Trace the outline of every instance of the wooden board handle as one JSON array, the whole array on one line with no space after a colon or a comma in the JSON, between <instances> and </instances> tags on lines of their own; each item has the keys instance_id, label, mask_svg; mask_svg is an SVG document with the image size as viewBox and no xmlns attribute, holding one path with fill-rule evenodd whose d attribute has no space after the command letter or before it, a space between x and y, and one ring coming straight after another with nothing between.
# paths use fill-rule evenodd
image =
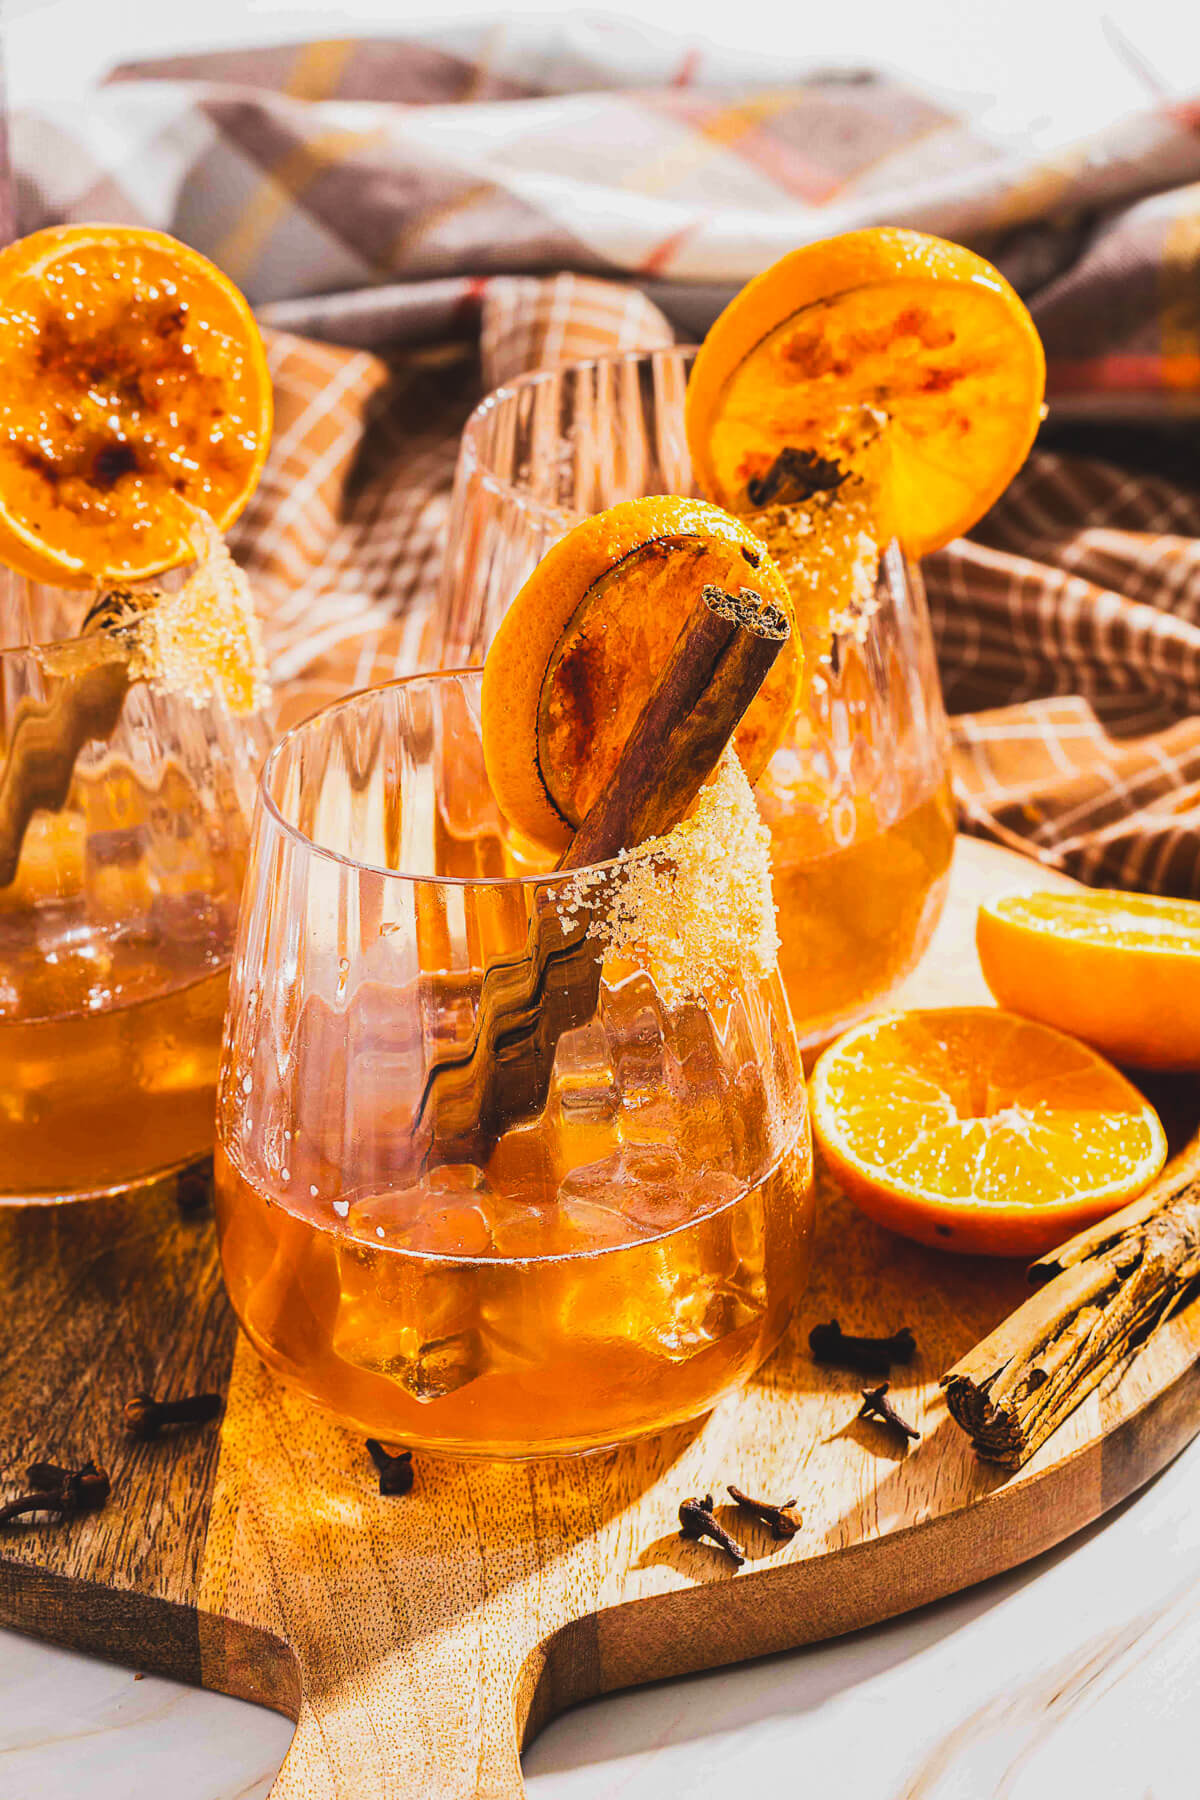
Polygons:
<instances>
[{"instance_id":1,"label":"wooden board handle","mask_svg":"<svg viewBox=\"0 0 1200 1800\"><path fill-rule=\"evenodd\" d=\"M275 1800L513 1800L524 1794L517 1745L541 1662L532 1647L543 1633L529 1598L541 1575L536 1534L504 1504L514 1477L504 1468L425 1458L412 1493L384 1498L362 1438L319 1417L302 1398L274 1382L244 1339L236 1350L222 1432L222 1453L200 1586L207 1622L201 1646L204 1684L272 1703L297 1718L295 1734L271 1794ZM529 1494L523 1473L517 1491Z\"/></svg>"},{"instance_id":2,"label":"wooden board handle","mask_svg":"<svg viewBox=\"0 0 1200 1800\"><path fill-rule=\"evenodd\" d=\"M431 1671L429 1684L414 1691L409 1679L393 1680L396 1671L387 1665L347 1675L343 1690L332 1695L316 1695L302 1703L295 1733L269 1800L520 1800L524 1794L511 1705L490 1718L480 1686L471 1693L469 1684L480 1671L472 1659L461 1667L452 1692Z\"/></svg>"}]
</instances>

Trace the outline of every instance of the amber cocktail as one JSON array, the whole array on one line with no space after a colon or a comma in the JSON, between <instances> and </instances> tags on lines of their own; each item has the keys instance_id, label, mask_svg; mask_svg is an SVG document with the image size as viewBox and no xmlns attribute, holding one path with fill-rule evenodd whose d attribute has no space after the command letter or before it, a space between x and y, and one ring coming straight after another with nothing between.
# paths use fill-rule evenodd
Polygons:
<instances>
[{"instance_id":1,"label":"amber cocktail","mask_svg":"<svg viewBox=\"0 0 1200 1800\"><path fill-rule=\"evenodd\" d=\"M558 1038L540 1108L501 1124L489 1143L440 1153L421 1108L433 1068L473 1041L485 968L519 960L535 914L570 919L609 885L608 872L513 880L510 836L482 768L478 671L416 678L337 703L284 738L265 767L236 962L219 1099L218 1222L227 1287L247 1335L272 1369L343 1421L384 1440L466 1454L518 1457L595 1449L697 1416L757 1367L781 1336L807 1275L811 1228L811 1158L803 1082L777 972L731 981L704 1004L678 998L663 979L618 953L604 954L593 1015Z\"/></svg>"},{"instance_id":2,"label":"amber cocktail","mask_svg":"<svg viewBox=\"0 0 1200 1800\"><path fill-rule=\"evenodd\" d=\"M266 748L266 725L258 716L233 717L216 694L200 699L128 678L127 644L105 632L0 651L0 1056L5 1074L0 1104L0 1198L42 1200L73 1198L126 1187L184 1166L211 1149L219 1044L256 772ZM90 596L52 596L55 623L80 619Z\"/></svg>"},{"instance_id":3,"label":"amber cocktail","mask_svg":"<svg viewBox=\"0 0 1200 1800\"><path fill-rule=\"evenodd\" d=\"M221 537L253 492L271 440L272 391L263 342L247 302L213 263L166 234L133 226L79 223L47 228L4 246L0 263L0 659L0 1199L56 1200L110 1192L162 1175L210 1152L219 1036L256 774L267 745L265 667L248 585Z\"/></svg>"},{"instance_id":4,"label":"amber cocktail","mask_svg":"<svg viewBox=\"0 0 1200 1800\"><path fill-rule=\"evenodd\" d=\"M818 581L816 621L810 591L787 567L785 544L770 542L794 588L807 662L803 703L755 791L770 827L782 970L801 1044L816 1046L881 1002L924 951L945 900L955 827L946 758L946 729L928 614L917 566L892 545L878 559L866 604L831 605L830 582ZM467 423L460 451L442 591L442 655L447 661L484 655L526 574L581 515L632 496L697 491L684 433L684 398L695 351L672 349L605 357L521 378L487 398Z\"/></svg>"}]
</instances>

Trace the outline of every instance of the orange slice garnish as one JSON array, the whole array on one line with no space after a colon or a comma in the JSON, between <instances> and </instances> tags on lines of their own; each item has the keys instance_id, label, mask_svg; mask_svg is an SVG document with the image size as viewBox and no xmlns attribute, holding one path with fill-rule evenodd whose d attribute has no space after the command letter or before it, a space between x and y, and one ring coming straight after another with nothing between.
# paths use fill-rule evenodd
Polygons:
<instances>
[{"instance_id":1,"label":"orange slice garnish","mask_svg":"<svg viewBox=\"0 0 1200 1800\"><path fill-rule=\"evenodd\" d=\"M144 578L187 559L196 506L222 530L241 512L259 477L271 434L272 392L262 339L246 300L207 258L163 233L120 225L70 225L38 231L0 251L0 560L35 579L70 586Z\"/></svg>"},{"instance_id":2,"label":"orange slice garnish","mask_svg":"<svg viewBox=\"0 0 1200 1800\"><path fill-rule=\"evenodd\" d=\"M920 556L967 530L997 499L1027 456L1040 421L1046 371L1039 336L1021 299L993 266L960 246L913 231L880 226L802 246L749 283L717 319L694 361L685 406L688 443L702 491L739 514L753 508L747 487L768 473L785 447L855 462L844 441L866 412L885 418L892 451L892 500L897 532L909 553Z\"/></svg>"},{"instance_id":3,"label":"orange slice garnish","mask_svg":"<svg viewBox=\"0 0 1200 1800\"><path fill-rule=\"evenodd\" d=\"M708 584L733 592L748 588L795 619L786 588L763 544L739 522L709 503L675 497L652 497L623 503L578 525L547 553L512 603L487 655L482 688L483 746L489 780L503 813L516 830L556 851L565 848L594 800L600 795L682 626ZM793 631L740 725L734 742L751 782L765 766L798 702L802 655Z\"/></svg>"},{"instance_id":4,"label":"orange slice garnish","mask_svg":"<svg viewBox=\"0 0 1200 1800\"><path fill-rule=\"evenodd\" d=\"M870 1021L839 1039L817 1063L811 1090L813 1128L829 1168L843 1190L874 1220L930 1246L992 1255L1037 1255L1124 1204L1144 1189L1164 1163L1167 1146L1158 1116L1134 1086L1088 1046L1044 1025L988 1008L950 1008L894 1014Z\"/></svg>"},{"instance_id":5,"label":"orange slice garnish","mask_svg":"<svg viewBox=\"0 0 1200 1800\"><path fill-rule=\"evenodd\" d=\"M1124 1065L1159 1069L1200 1069L1200 903L1104 890L1002 897L981 907L977 922L977 945L985 979L1000 1005L1070 1032Z\"/></svg>"}]
</instances>

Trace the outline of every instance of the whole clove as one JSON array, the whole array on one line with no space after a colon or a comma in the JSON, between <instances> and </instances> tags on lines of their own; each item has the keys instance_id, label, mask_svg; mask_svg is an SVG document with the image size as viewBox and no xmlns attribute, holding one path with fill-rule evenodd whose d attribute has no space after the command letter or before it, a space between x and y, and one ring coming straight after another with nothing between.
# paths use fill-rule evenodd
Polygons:
<instances>
[{"instance_id":1,"label":"whole clove","mask_svg":"<svg viewBox=\"0 0 1200 1800\"><path fill-rule=\"evenodd\" d=\"M896 1429L908 1439L919 1440L920 1432L900 1415L888 1398L889 1383L885 1382L876 1388L862 1390L863 1402L857 1417L871 1419Z\"/></svg>"},{"instance_id":2,"label":"whole clove","mask_svg":"<svg viewBox=\"0 0 1200 1800\"><path fill-rule=\"evenodd\" d=\"M404 1450L394 1454L388 1452L377 1439L366 1439L366 1447L379 1473L379 1493L384 1496L403 1496L412 1489L414 1480L411 1451Z\"/></svg>"},{"instance_id":3,"label":"whole clove","mask_svg":"<svg viewBox=\"0 0 1200 1800\"><path fill-rule=\"evenodd\" d=\"M810 449L785 446L765 474L750 479L747 484L747 497L752 507L759 508L772 504L792 505L801 503L819 492L834 490L846 480L849 471L836 462Z\"/></svg>"},{"instance_id":4,"label":"whole clove","mask_svg":"<svg viewBox=\"0 0 1200 1800\"><path fill-rule=\"evenodd\" d=\"M777 1505L750 1497L731 1483L727 1491L738 1507L752 1515L769 1528L774 1538L780 1541L789 1539L795 1535L802 1523L801 1517L794 1509L798 1501L795 1497Z\"/></svg>"},{"instance_id":5,"label":"whole clove","mask_svg":"<svg viewBox=\"0 0 1200 1800\"><path fill-rule=\"evenodd\" d=\"M739 1568L746 1561L745 1552L741 1546L713 1515L714 1497L709 1493L701 1500L693 1497L684 1500L679 1506L680 1536L686 1540L711 1539Z\"/></svg>"},{"instance_id":6,"label":"whole clove","mask_svg":"<svg viewBox=\"0 0 1200 1800\"><path fill-rule=\"evenodd\" d=\"M177 1177L176 1190L176 1202L180 1215L187 1220L205 1213L210 1209L212 1197L213 1166L210 1158L185 1168Z\"/></svg>"},{"instance_id":7,"label":"whole clove","mask_svg":"<svg viewBox=\"0 0 1200 1800\"><path fill-rule=\"evenodd\" d=\"M102 1508L109 1497L111 1485L108 1473L89 1460L76 1471L47 1462L34 1462L25 1469L29 1491L0 1506L0 1528L19 1517L46 1512L60 1521Z\"/></svg>"},{"instance_id":8,"label":"whole clove","mask_svg":"<svg viewBox=\"0 0 1200 1800\"><path fill-rule=\"evenodd\" d=\"M819 1363L852 1369L857 1372L887 1374L893 1364L909 1364L916 1353L916 1339L907 1325L886 1336L854 1336L843 1332L838 1321L834 1320L815 1326L809 1334L809 1346L814 1359Z\"/></svg>"},{"instance_id":9,"label":"whole clove","mask_svg":"<svg viewBox=\"0 0 1200 1800\"><path fill-rule=\"evenodd\" d=\"M159 1401L148 1393L139 1393L124 1405L123 1416L126 1429L132 1436L143 1441L155 1440L163 1426L181 1424L205 1423L217 1417L223 1405L222 1397L214 1393L204 1393L168 1401Z\"/></svg>"}]
</instances>

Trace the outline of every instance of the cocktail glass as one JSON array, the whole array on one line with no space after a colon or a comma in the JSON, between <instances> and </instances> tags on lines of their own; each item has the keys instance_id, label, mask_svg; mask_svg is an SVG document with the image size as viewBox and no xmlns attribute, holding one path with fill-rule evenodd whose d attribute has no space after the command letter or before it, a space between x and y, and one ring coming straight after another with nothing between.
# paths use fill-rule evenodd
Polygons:
<instances>
[{"instance_id":1,"label":"cocktail glass","mask_svg":"<svg viewBox=\"0 0 1200 1800\"><path fill-rule=\"evenodd\" d=\"M728 982L706 1002L664 1002L653 972L607 954L590 1016L558 1038L540 1109L501 1116L493 1136L467 1150L432 1139L423 1102L432 1068L465 1053L480 1026L484 970L520 959L534 916L571 915L594 884L622 879L613 869L547 878L512 877L513 850L483 769L479 670L419 676L341 700L293 729L275 748L263 772L235 962L218 1101L217 1216L226 1285L248 1338L273 1370L347 1425L385 1440L458 1454L512 1458L589 1451L696 1417L758 1366L781 1337L807 1276L811 1231L811 1155L803 1076L778 973Z\"/></svg>"},{"instance_id":2,"label":"cocktail glass","mask_svg":"<svg viewBox=\"0 0 1200 1800\"><path fill-rule=\"evenodd\" d=\"M870 605L823 633L806 630L804 595L797 602L808 661L805 702L756 790L772 833L781 965L801 1043L810 1050L876 1007L920 958L945 900L955 825L947 767L946 728L928 614L918 569L893 543L885 551ZM441 662L471 661L484 655L511 600L545 551L582 517L637 495L695 492L684 428L684 396L694 349L610 355L517 379L485 398L466 425L458 461L441 595Z\"/></svg>"},{"instance_id":3,"label":"cocktail glass","mask_svg":"<svg viewBox=\"0 0 1200 1800\"><path fill-rule=\"evenodd\" d=\"M217 699L201 701L139 681L103 700L71 765L66 722L83 680L104 675L105 640L77 635L92 594L43 587L0 571L0 698L0 1200L64 1200L124 1190L182 1167L211 1151L221 1029L256 776L270 739L262 717L233 718ZM49 782L27 819L18 790ZM50 767L61 765L67 775L63 793L51 799Z\"/></svg>"}]
</instances>

